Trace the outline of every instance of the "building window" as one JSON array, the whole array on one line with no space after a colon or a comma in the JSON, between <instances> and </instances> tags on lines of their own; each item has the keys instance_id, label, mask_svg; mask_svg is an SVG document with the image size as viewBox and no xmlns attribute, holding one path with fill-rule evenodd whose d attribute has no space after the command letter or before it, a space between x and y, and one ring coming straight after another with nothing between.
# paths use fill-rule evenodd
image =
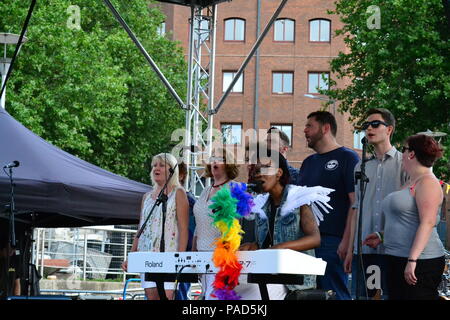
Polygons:
<instances>
[{"instance_id":1,"label":"building window","mask_svg":"<svg viewBox=\"0 0 450 320\"><path fill-rule=\"evenodd\" d=\"M275 21L274 30L274 41L294 42L295 26L295 21L291 19L279 19Z\"/></svg>"},{"instance_id":2,"label":"building window","mask_svg":"<svg viewBox=\"0 0 450 320\"><path fill-rule=\"evenodd\" d=\"M241 19L234 18L225 20L225 25L224 40L227 41L244 41L245 39L245 20Z\"/></svg>"},{"instance_id":3,"label":"building window","mask_svg":"<svg viewBox=\"0 0 450 320\"><path fill-rule=\"evenodd\" d=\"M329 77L329 73L318 73L310 72L312 73L308 73L308 93L319 93L319 89L322 90L327 90L329 87L328 83Z\"/></svg>"},{"instance_id":4,"label":"building window","mask_svg":"<svg viewBox=\"0 0 450 320\"><path fill-rule=\"evenodd\" d=\"M157 27L157 34L162 37L165 36L166 32L166 24L167 23L163 22Z\"/></svg>"},{"instance_id":5,"label":"building window","mask_svg":"<svg viewBox=\"0 0 450 320\"><path fill-rule=\"evenodd\" d=\"M274 127L285 133L289 139L289 146L292 146L292 124L271 124L271 127Z\"/></svg>"},{"instance_id":6,"label":"building window","mask_svg":"<svg viewBox=\"0 0 450 320\"><path fill-rule=\"evenodd\" d=\"M355 131L353 135L354 139L354 143L353 145L354 149L358 149L362 150L363 146L362 145L362 140L365 135L365 131Z\"/></svg>"},{"instance_id":7,"label":"building window","mask_svg":"<svg viewBox=\"0 0 450 320\"><path fill-rule=\"evenodd\" d=\"M226 144L241 144L242 134L242 124L222 124L221 126L221 130L223 138L223 143Z\"/></svg>"},{"instance_id":8,"label":"building window","mask_svg":"<svg viewBox=\"0 0 450 320\"><path fill-rule=\"evenodd\" d=\"M272 91L273 93L282 94L292 94L293 92L293 72L273 72L273 80Z\"/></svg>"},{"instance_id":9,"label":"building window","mask_svg":"<svg viewBox=\"0 0 450 320\"><path fill-rule=\"evenodd\" d=\"M313 42L330 42L331 25L331 21L330 20L320 19L316 19L314 20L310 20L310 41Z\"/></svg>"},{"instance_id":10,"label":"building window","mask_svg":"<svg viewBox=\"0 0 450 320\"><path fill-rule=\"evenodd\" d=\"M223 92L225 92L231 83L237 72L235 71L225 71L227 72L223 72ZM241 74L239 78L233 87L231 91L233 93L242 93L243 91L243 74Z\"/></svg>"}]
</instances>

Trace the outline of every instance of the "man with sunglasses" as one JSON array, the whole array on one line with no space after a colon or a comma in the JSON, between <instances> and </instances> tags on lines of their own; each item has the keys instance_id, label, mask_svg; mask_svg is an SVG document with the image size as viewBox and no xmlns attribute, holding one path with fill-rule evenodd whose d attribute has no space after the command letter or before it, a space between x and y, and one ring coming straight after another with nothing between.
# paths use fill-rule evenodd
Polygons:
<instances>
[{"instance_id":1,"label":"man with sunglasses","mask_svg":"<svg viewBox=\"0 0 450 320\"><path fill-rule=\"evenodd\" d=\"M363 240L370 234L379 230L382 223L381 201L390 193L399 190L406 181L407 175L402 169L402 153L392 146L391 139L395 130L395 118L389 110L381 108L373 108L368 111L366 119L361 128L365 130L365 134L368 144L373 145L374 155L365 160L365 174L369 180L365 188L363 199L362 226L361 226ZM357 237L358 232L357 227L361 195L359 181L355 189L356 200L350 212L350 245L344 263L345 272L352 273L352 293L362 299L366 297L374 297L380 288L384 297L387 297L386 284L384 247L380 246L375 249L366 246L362 246L362 267L357 255L358 248ZM362 166L360 161L355 168L355 172L359 172Z\"/></svg>"}]
</instances>

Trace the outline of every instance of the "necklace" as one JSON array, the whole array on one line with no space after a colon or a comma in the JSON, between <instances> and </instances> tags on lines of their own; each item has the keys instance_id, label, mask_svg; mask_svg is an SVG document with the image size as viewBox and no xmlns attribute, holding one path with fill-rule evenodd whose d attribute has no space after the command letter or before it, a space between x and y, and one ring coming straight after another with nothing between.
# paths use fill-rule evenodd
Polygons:
<instances>
[{"instance_id":1,"label":"necklace","mask_svg":"<svg viewBox=\"0 0 450 320\"><path fill-rule=\"evenodd\" d=\"M230 180L228 178L226 181L220 184L216 185L211 186L214 188L217 188L225 184Z\"/></svg>"}]
</instances>

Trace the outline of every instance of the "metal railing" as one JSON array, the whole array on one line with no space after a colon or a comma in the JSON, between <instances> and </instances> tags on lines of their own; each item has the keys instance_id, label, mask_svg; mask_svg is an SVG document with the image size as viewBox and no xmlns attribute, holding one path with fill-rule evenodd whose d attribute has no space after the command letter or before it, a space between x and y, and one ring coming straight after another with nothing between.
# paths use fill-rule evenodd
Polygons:
<instances>
[{"instance_id":1,"label":"metal railing","mask_svg":"<svg viewBox=\"0 0 450 320\"><path fill-rule=\"evenodd\" d=\"M121 269L121 264L127 257L132 245L132 240L136 231L131 229L116 229L105 227L83 227L85 228L66 229L43 229L39 228L34 230L34 238L35 240L33 248L32 261L41 275L45 276L57 271L74 274L76 279L83 280L93 280L116 279L121 278L124 283L128 274ZM58 236L56 230L64 230L68 236L64 237Z\"/></svg>"}]
</instances>

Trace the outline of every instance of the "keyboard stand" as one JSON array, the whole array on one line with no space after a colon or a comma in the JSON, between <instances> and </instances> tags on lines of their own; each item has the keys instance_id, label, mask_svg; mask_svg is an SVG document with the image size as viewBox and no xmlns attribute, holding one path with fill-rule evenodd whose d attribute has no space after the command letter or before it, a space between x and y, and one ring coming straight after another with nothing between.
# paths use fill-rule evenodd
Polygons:
<instances>
[{"instance_id":1,"label":"keyboard stand","mask_svg":"<svg viewBox=\"0 0 450 320\"><path fill-rule=\"evenodd\" d=\"M295 284L302 285L304 280L304 276L296 274L263 274L249 273L247 280L248 283L256 283L259 287L262 300L270 300L268 293L267 284L289 284L293 285ZM152 281L156 282L158 293L161 300L167 300L164 287L164 282L174 282L177 278L179 282L198 282L198 275L193 273L183 273L179 274L169 273L145 273L145 281Z\"/></svg>"},{"instance_id":2,"label":"keyboard stand","mask_svg":"<svg viewBox=\"0 0 450 320\"><path fill-rule=\"evenodd\" d=\"M259 287L262 300L270 300L267 287L267 284L279 284L302 285L304 282L304 276L297 274L262 274L248 273L247 283L256 283Z\"/></svg>"},{"instance_id":3,"label":"keyboard stand","mask_svg":"<svg viewBox=\"0 0 450 320\"><path fill-rule=\"evenodd\" d=\"M194 282L198 282L198 275L194 273L183 273L179 274L171 273L145 273L145 281L151 281L156 282L157 290L161 301L162 300L168 300L168 299L165 293L164 284L166 282L175 282L176 279L179 282L188 282L192 283Z\"/></svg>"}]
</instances>

